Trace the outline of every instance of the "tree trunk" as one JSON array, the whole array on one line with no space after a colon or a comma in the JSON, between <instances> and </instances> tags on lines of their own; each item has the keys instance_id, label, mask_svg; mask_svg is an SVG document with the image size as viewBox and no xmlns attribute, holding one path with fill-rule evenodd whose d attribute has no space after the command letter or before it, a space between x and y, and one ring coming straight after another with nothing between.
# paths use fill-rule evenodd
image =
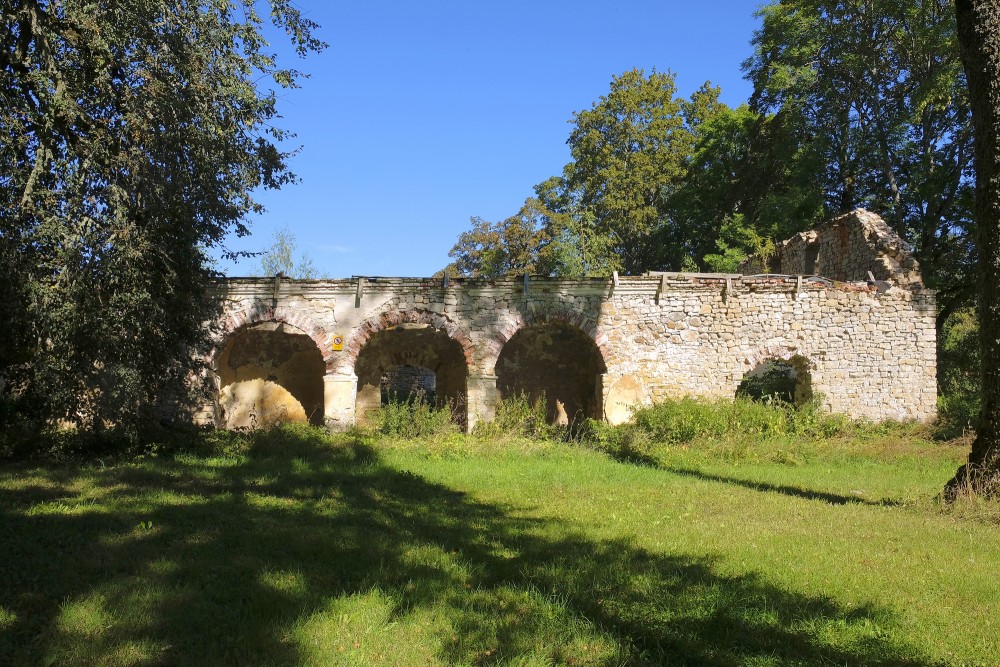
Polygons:
<instances>
[{"instance_id":1,"label":"tree trunk","mask_svg":"<svg viewBox=\"0 0 1000 667\"><path fill-rule=\"evenodd\" d=\"M980 255L978 284L982 370L982 409L977 436L968 460L945 487L945 498L950 500L965 492L989 496L1000 495L1000 288L1000 157L1000 4L995 0L956 0L956 13L961 56L968 80L970 104L973 118L976 183L974 213Z\"/></svg>"}]
</instances>

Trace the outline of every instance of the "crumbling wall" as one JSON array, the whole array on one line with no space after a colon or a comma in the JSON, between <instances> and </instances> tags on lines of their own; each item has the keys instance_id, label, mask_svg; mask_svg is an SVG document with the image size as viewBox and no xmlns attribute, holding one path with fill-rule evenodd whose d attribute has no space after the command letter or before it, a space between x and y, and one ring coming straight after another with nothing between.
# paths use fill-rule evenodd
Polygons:
<instances>
[{"instance_id":1,"label":"crumbling wall","mask_svg":"<svg viewBox=\"0 0 1000 667\"><path fill-rule=\"evenodd\" d=\"M863 209L857 209L849 213L836 217L814 229L797 234L779 244L773 255L767 257L751 256L740 265L739 270L742 274L816 275L839 281L865 281L870 271L876 280L888 281L901 286L921 286L921 279L918 262L913 257L911 248L877 215Z\"/></svg>"},{"instance_id":2,"label":"crumbling wall","mask_svg":"<svg viewBox=\"0 0 1000 667\"><path fill-rule=\"evenodd\" d=\"M627 420L633 407L668 397L691 395L732 398L747 373L768 359L795 360L809 376L812 392L828 410L871 419L932 419L936 410L934 293L921 287L918 278L900 285L898 271L894 283L843 282L798 277L678 274L569 280L532 277L526 280L367 278L308 281L233 278L224 284L225 309L221 329L264 319L297 320L318 346L325 366L323 402L327 423L344 428L381 401L381 379L390 369L407 364L429 368L436 373L436 394L455 398L469 425L492 416L498 398L518 383L539 386L585 366L582 350L592 348L605 366L594 374L593 403L586 396L573 400L611 421ZM515 354L519 346L557 355L568 348L577 363L544 371L523 353ZM546 331L574 331L578 341L538 336L529 345L514 340L519 332ZM590 381L579 378L568 383L582 388ZM847 227L848 247L859 247Z\"/></svg>"}]
</instances>

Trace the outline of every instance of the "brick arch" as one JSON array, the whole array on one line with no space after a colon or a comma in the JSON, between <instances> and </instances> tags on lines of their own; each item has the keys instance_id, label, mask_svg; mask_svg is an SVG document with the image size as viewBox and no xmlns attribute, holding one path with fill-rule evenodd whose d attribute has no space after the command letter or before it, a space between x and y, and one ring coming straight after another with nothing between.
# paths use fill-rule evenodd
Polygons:
<instances>
[{"instance_id":1,"label":"brick arch","mask_svg":"<svg viewBox=\"0 0 1000 667\"><path fill-rule=\"evenodd\" d=\"M520 330L530 327L545 324L558 324L577 329L594 342L606 367L611 350L608 335L599 328L596 318L579 309L568 307L558 307L558 308L531 310L525 313L518 312L512 313L512 317L498 323L495 334L485 346L486 365L488 374L494 372L496 361L507 342Z\"/></svg>"},{"instance_id":2,"label":"brick arch","mask_svg":"<svg viewBox=\"0 0 1000 667\"><path fill-rule=\"evenodd\" d=\"M280 322L296 329L311 338L321 353L327 372L331 370L334 358L328 334L324 328L296 309L283 306L273 307L257 302L250 307L228 312L220 319L220 325L211 335L211 347L206 357L207 363L213 363L229 338L238 330L264 322Z\"/></svg>"},{"instance_id":3,"label":"brick arch","mask_svg":"<svg viewBox=\"0 0 1000 667\"><path fill-rule=\"evenodd\" d=\"M359 354L367 342L379 332L404 324L424 324L443 332L460 346L467 365L471 369L475 355L475 348L468 332L442 314L424 310L412 309L410 310L388 310L370 318L354 329L349 341L345 343L342 358L339 363L342 369L348 368L353 370Z\"/></svg>"}]
</instances>

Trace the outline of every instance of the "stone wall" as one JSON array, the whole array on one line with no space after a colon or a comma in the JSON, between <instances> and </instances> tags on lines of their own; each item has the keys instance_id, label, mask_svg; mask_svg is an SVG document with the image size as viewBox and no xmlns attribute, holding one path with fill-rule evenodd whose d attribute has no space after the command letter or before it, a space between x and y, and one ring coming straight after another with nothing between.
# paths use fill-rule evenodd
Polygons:
<instances>
[{"instance_id":1,"label":"stone wall","mask_svg":"<svg viewBox=\"0 0 1000 667\"><path fill-rule=\"evenodd\" d=\"M746 374L765 360L801 358L807 361L812 392L832 411L873 419L928 419L934 416L936 404L934 302L932 293L893 288L882 294L865 284L843 284L836 288L794 278L743 278L731 280L733 290L719 289L716 281L693 278L685 289L673 288L663 293L658 304L638 288L611 305L602 326L609 331L612 353L607 365L619 375L630 375L644 386L643 394L651 399L679 395L731 397Z\"/></svg>"},{"instance_id":2,"label":"stone wall","mask_svg":"<svg viewBox=\"0 0 1000 667\"><path fill-rule=\"evenodd\" d=\"M818 275L837 281L864 281L870 271L876 280L890 281L898 285L920 286L921 282L918 263L912 256L910 247L877 215L863 209L859 209L837 217L812 230L800 233L778 245L773 255L765 258L751 256L740 265L739 271L744 274L757 274Z\"/></svg>"},{"instance_id":3,"label":"stone wall","mask_svg":"<svg viewBox=\"0 0 1000 667\"><path fill-rule=\"evenodd\" d=\"M295 327L313 341L323 362L324 412L327 422L339 427L354 423L366 384L361 367L374 350L385 363L422 365L436 371L439 395L444 377L463 407L469 428L479 419L490 419L503 387L497 388L498 360L520 330L535 336L530 348L550 361L580 370L572 389L591 405L575 408L616 422L628 417L630 408L666 397L688 395L732 398L746 374L768 359L793 359L807 371L811 389L827 409L858 418L928 420L936 410L934 294L911 282L905 286L826 281L806 278L664 274L654 276L576 280L537 278L519 280L366 278L334 280L230 279L218 285L224 311L218 323L217 348L206 357L214 364L231 335L255 322L278 321ZM409 330L435 333L437 359L423 358L422 346L397 333Z\"/></svg>"}]
</instances>

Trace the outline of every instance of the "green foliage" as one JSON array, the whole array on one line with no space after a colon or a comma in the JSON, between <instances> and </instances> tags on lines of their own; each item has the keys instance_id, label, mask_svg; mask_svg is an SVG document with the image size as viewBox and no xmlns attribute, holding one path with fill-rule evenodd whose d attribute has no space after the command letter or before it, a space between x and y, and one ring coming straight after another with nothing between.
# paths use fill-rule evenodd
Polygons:
<instances>
[{"instance_id":1,"label":"green foliage","mask_svg":"<svg viewBox=\"0 0 1000 667\"><path fill-rule=\"evenodd\" d=\"M317 271L308 255L302 252L297 263L294 258L297 248L296 240L294 235L287 226L275 231L272 243L263 252L260 258L259 271L261 276L274 276L280 273L286 276L298 279L311 279L317 277Z\"/></svg>"},{"instance_id":2,"label":"green foliage","mask_svg":"<svg viewBox=\"0 0 1000 667\"><path fill-rule=\"evenodd\" d=\"M723 218L715 243L719 252L704 255L704 263L711 271L727 273L733 273L737 271L740 263L750 255L766 258L773 254L775 247L774 241L769 238L761 236L757 230L747 224L743 215L737 214Z\"/></svg>"},{"instance_id":3,"label":"green foliage","mask_svg":"<svg viewBox=\"0 0 1000 667\"><path fill-rule=\"evenodd\" d=\"M693 128L717 103L718 89L705 88L695 93L690 102L677 97L674 73L653 72L647 76L642 70L634 69L612 78L610 91L589 109L576 113L568 142L574 160L564 168L562 177L538 193L550 208L573 216L587 211L593 215L593 229L597 236L606 240L605 254L600 263L613 264L631 275L661 265L662 248L654 234L665 223L670 193L680 184L685 172L684 163L694 144Z\"/></svg>"},{"instance_id":4,"label":"green foliage","mask_svg":"<svg viewBox=\"0 0 1000 667\"><path fill-rule=\"evenodd\" d=\"M938 355L939 419L946 434L956 434L973 429L978 421L981 405L980 378L981 360L979 340L980 331L978 318L975 309L967 308L953 313L944 323L938 343Z\"/></svg>"},{"instance_id":5,"label":"green foliage","mask_svg":"<svg viewBox=\"0 0 1000 667\"><path fill-rule=\"evenodd\" d=\"M278 67L264 40L265 23L274 23L290 37L300 55L323 46L310 35L316 26L283 0L271 2L269 20L260 18L256 2L133 2L124 10L119 3L16 1L3 4L4 30L0 31L0 242L0 268L6 278L0 286L0 395L18 407L19 419L42 425L62 423L94 431L156 420L156 406L165 396L183 400L191 388L186 382L215 304L207 292L215 275L207 251L221 248L227 233L247 234L246 216L262 211L253 194L258 188L277 188L293 180L280 144L288 135L275 127L277 88L293 86L298 73Z\"/></svg>"},{"instance_id":6,"label":"green foliage","mask_svg":"<svg viewBox=\"0 0 1000 667\"><path fill-rule=\"evenodd\" d=\"M653 460L666 448L702 441L718 444L735 441L752 448L751 442L786 436L825 438L854 432L859 426L840 416L823 413L818 398L798 407L779 400L753 400L744 397L733 400L713 400L686 397L681 399L669 400L636 411L631 422L617 426L594 422L589 423L589 433L585 438L618 456Z\"/></svg>"},{"instance_id":7,"label":"green foliage","mask_svg":"<svg viewBox=\"0 0 1000 667\"><path fill-rule=\"evenodd\" d=\"M454 421L450 405L435 406L421 397L412 400L404 401L391 401L384 404L368 416L372 430L377 434L407 439L418 438L429 438L458 432L458 426Z\"/></svg>"},{"instance_id":8,"label":"green foliage","mask_svg":"<svg viewBox=\"0 0 1000 667\"><path fill-rule=\"evenodd\" d=\"M548 423L547 406L544 394L538 395L533 403L524 393L503 398L498 402L494 419L488 422L481 422L475 425L474 433L477 437L488 439L533 438L540 439L550 439L566 433L566 428Z\"/></svg>"},{"instance_id":9,"label":"green foliage","mask_svg":"<svg viewBox=\"0 0 1000 667\"><path fill-rule=\"evenodd\" d=\"M706 84L688 99L677 97L674 74L633 70L613 77L610 92L587 110L576 113L568 142L573 158L560 175L535 185L536 199L528 199L519 214L496 225L474 217L472 230L463 234L451 253L462 273L492 277L528 272L569 277L607 275L616 270L636 274L649 269L687 269L715 250L719 227L740 208L738 191L730 186L736 177L730 172L744 163L749 144L744 126L757 118L744 107L732 112L718 100L720 89ZM684 189L689 171L702 177ZM700 158L692 160L701 139ZM734 131L738 137L723 136Z\"/></svg>"},{"instance_id":10,"label":"green foliage","mask_svg":"<svg viewBox=\"0 0 1000 667\"><path fill-rule=\"evenodd\" d=\"M461 234L458 241L448 255L456 260L453 265L459 274L494 279L520 274L548 273L544 260L545 248L552 240L548 226L548 218L554 214L536 199L528 198L518 213L498 223L493 223L478 217L471 218L472 229Z\"/></svg>"},{"instance_id":11,"label":"green foliage","mask_svg":"<svg viewBox=\"0 0 1000 667\"><path fill-rule=\"evenodd\" d=\"M762 173L768 181L797 184L787 190L793 200L768 215L786 221L798 207L793 201L805 194L804 203L819 197L828 215L864 206L881 214L900 236L914 244L926 283L939 291L938 301L947 311L968 300L972 280L971 181L972 135L968 97L958 52L953 4L945 0L871 1L786 0L765 5L760 11L763 26L753 35L754 55L743 66L755 88L750 107L767 118L774 150L761 153Z\"/></svg>"},{"instance_id":12,"label":"green foliage","mask_svg":"<svg viewBox=\"0 0 1000 667\"><path fill-rule=\"evenodd\" d=\"M775 227L774 216L763 217L764 201L772 195L773 185L761 183L762 153L759 136L765 121L745 104L733 109L715 103L696 127L696 142L691 153L685 159L686 172L683 181L671 196L669 204L670 225L664 228L663 242L673 248L668 264L678 267L686 260L715 271L733 272L745 255L765 250L779 230Z\"/></svg>"},{"instance_id":13,"label":"green foliage","mask_svg":"<svg viewBox=\"0 0 1000 667\"><path fill-rule=\"evenodd\" d=\"M779 401L791 404L795 403L795 394L797 382L794 367L787 362L775 361L769 361L761 370L760 374L744 377L737 389L736 394L738 398L743 397L758 401L763 400Z\"/></svg>"}]
</instances>

